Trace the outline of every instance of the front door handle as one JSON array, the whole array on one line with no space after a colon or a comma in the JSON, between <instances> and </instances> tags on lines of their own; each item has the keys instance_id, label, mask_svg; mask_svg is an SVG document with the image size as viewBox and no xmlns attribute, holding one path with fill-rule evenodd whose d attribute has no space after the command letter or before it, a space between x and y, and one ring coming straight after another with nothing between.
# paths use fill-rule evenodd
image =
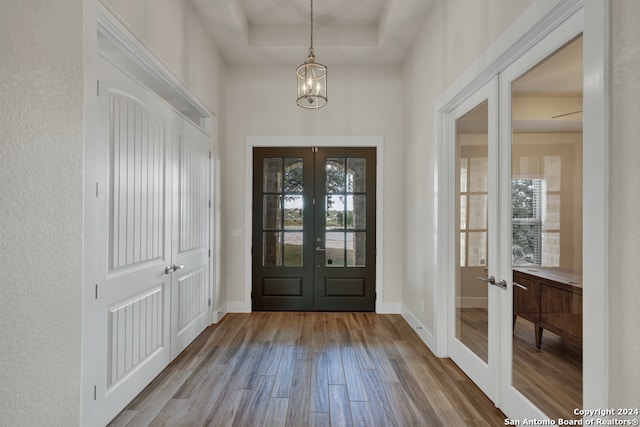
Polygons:
<instances>
[{"instance_id":1,"label":"front door handle","mask_svg":"<svg viewBox=\"0 0 640 427\"><path fill-rule=\"evenodd\" d=\"M320 251L325 252L328 250L326 248L322 248L319 246L318 245L315 249L316 251Z\"/></svg>"},{"instance_id":2,"label":"front door handle","mask_svg":"<svg viewBox=\"0 0 640 427\"><path fill-rule=\"evenodd\" d=\"M503 289L507 289L507 283L504 279L498 282L497 283L494 276L491 276L487 277L477 277L477 279L495 286L497 286Z\"/></svg>"}]
</instances>

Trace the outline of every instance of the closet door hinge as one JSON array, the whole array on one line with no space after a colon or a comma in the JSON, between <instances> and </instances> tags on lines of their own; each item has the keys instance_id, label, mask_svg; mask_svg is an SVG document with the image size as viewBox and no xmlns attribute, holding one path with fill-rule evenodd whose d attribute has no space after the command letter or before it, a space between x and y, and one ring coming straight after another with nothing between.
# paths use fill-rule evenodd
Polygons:
<instances>
[{"instance_id":1,"label":"closet door hinge","mask_svg":"<svg viewBox=\"0 0 640 427\"><path fill-rule=\"evenodd\" d=\"M208 204L209 209L211 209L212 205L211 199L210 201L209 199Z\"/></svg>"},{"instance_id":2,"label":"closet door hinge","mask_svg":"<svg viewBox=\"0 0 640 427\"><path fill-rule=\"evenodd\" d=\"M211 249L209 249L208 252L208 256L210 259L211 255Z\"/></svg>"},{"instance_id":3,"label":"closet door hinge","mask_svg":"<svg viewBox=\"0 0 640 427\"><path fill-rule=\"evenodd\" d=\"M213 152L209 151L209 159L212 159L212 153Z\"/></svg>"},{"instance_id":4,"label":"closet door hinge","mask_svg":"<svg viewBox=\"0 0 640 427\"><path fill-rule=\"evenodd\" d=\"M95 193L97 198L99 195L99 184L100 183L96 182L95 191L96 189Z\"/></svg>"},{"instance_id":5,"label":"closet door hinge","mask_svg":"<svg viewBox=\"0 0 640 427\"><path fill-rule=\"evenodd\" d=\"M209 298L208 301L208 305L210 308L211 304L211 298Z\"/></svg>"},{"instance_id":6,"label":"closet door hinge","mask_svg":"<svg viewBox=\"0 0 640 427\"><path fill-rule=\"evenodd\" d=\"M94 385L93 396L94 401L97 400L97 387L98 386Z\"/></svg>"},{"instance_id":7,"label":"closet door hinge","mask_svg":"<svg viewBox=\"0 0 640 427\"><path fill-rule=\"evenodd\" d=\"M97 80L96 93L97 96L100 96L100 84L99 80Z\"/></svg>"},{"instance_id":8,"label":"closet door hinge","mask_svg":"<svg viewBox=\"0 0 640 427\"><path fill-rule=\"evenodd\" d=\"M98 299L98 284L95 284L95 299Z\"/></svg>"}]
</instances>

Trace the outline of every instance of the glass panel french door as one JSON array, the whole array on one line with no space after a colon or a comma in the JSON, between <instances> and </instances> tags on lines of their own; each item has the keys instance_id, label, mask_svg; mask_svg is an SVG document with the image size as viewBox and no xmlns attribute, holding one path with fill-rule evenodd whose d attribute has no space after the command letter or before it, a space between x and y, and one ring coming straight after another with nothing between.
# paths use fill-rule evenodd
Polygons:
<instances>
[{"instance_id":1,"label":"glass panel french door","mask_svg":"<svg viewBox=\"0 0 640 427\"><path fill-rule=\"evenodd\" d=\"M511 425L558 424L560 419L575 419L574 410L582 408L582 230L583 226L582 109L582 15L577 13L524 54L487 85L470 96L447 115L447 153L442 155L447 165L447 223L448 335L448 354L506 415Z\"/></svg>"},{"instance_id":2,"label":"glass panel french door","mask_svg":"<svg viewBox=\"0 0 640 427\"><path fill-rule=\"evenodd\" d=\"M496 315L495 293L498 289L495 277L496 247L496 156L496 81L492 81L460 105L450 116L450 128L455 142L451 146L454 169L450 176L451 182L456 184L450 187L452 211L455 215L455 225L450 236L454 263L450 265L453 282L449 295L449 351L452 358L480 387L491 398L494 392L494 382L492 372L495 362L496 336L494 327Z\"/></svg>"},{"instance_id":3,"label":"glass panel french door","mask_svg":"<svg viewBox=\"0 0 640 427\"><path fill-rule=\"evenodd\" d=\"M254 148L252 306L254 310L276 310L375 311L375 148L282 148Z\"/></svg>"},{"instance_id":4,"label":"glass panel french door","mask_svg":"<svg viewBox=\"0 0 640 427\"><path fill-rule=\"evenodd\" d=\"M374 148L321 148L316 151L316 223L315 248L316 252L315 279L315 309L326 311L375 311L375 206L376 184L375 179L376 161Z\"/></svg>"},{"instance_id":5,"label":"glass panel french door","mask_svg":"<svg viewBox=\"0 0 640 427\"><path fill-rule=\"evenodd\" d=\"M511 291L501 303L506 309L502 317L510 326L504 333L503 355L511 362L506 365L501 383L502 409L507 414L525 414L525 418L577 420L574 410L582 408L582 196L583 192L582 143L582 37L579 33L579 26L567 26L543 42L506 70L501 77L501 106L505 120L501 136L503 146L500 172L504 190L500 197L505 201L502 215L509 220L502 222L505 238L500 244L504 249L501 256L512 261L504 265L503 273L512 282Z\"/></svg>"}]
</instances>

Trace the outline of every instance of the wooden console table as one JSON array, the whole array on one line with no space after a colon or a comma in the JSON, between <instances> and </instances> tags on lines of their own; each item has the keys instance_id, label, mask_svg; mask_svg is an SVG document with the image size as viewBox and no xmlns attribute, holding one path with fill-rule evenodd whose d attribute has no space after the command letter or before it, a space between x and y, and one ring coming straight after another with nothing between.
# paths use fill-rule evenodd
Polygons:
<instances>
[{"instance_id":1,"label":"wooden console table","mask_svg":"<svg viewBox=\"0 0 640 427\"><path fill-rule=\"evenodd\" d=\"M513 315L514 329L517 315L534 323L535 340L537 349L541 349L543 329L547 329L559 335L577 345L582 347L582 276L579 272L558 268L524 267L515 267L513 271Z\"/></svg>"}]
</instances>

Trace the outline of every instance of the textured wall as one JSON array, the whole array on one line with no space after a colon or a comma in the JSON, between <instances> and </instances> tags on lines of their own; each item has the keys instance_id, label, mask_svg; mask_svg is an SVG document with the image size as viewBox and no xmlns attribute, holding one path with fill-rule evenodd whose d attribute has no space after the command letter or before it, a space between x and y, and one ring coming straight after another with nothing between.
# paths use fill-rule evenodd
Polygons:
<instances>
[{"instance_id":1,"label":"textured wall","mask_svg":"<svg viewBox=\"0 0 640 427\"><path fill-rule=\"evenodd\" d=\"M2 273L0 280L0 324L2 328L0 345L0 426L71 426L80 423L80 373L82 262L82 110L83 103L82 0L0 0L0 250Z\"/></svg>"},{"instance_id":2,"label":"textured wall","mask_svg":"<svg viewBox=\"0 0 640 427\"><path fill-rule=\"evenodd\" d=\"M406 276L402 298L403 304L433 334L435 310L433 267L435 237L433 202L435 196L433 167L435 160L434 119L434 102L499 35L531 4L532 0L505 1L501 0L436 0L431 13L404 64L404 78L405 84L404 101L405 105L404 128L405 141L404 152L404 183L406 205L404 211L404 267ZM424 301L424 312L420 303Z\"/></svg>"},{"instance_id":3,"label":"textured wall","mask_svg":"<svg viewBox=\"0 0 640 427\"><path fill-rule=\"evenodd\" d=\"M610 314L610 407L628 407L637 408L640 401L640 320L638 313L640 302L640 289L637 265L640 255L640 188L637 184L640 180L640 128L638 120L640 116L640 104L637 97L640 92L640 29L637 24L640 20L640 3L636 0L612 0L611 5L611 42L610 93L611 97L610 148L610 206L609 210L610 236L609 280Z\"/></svg>"}]
</instances>

